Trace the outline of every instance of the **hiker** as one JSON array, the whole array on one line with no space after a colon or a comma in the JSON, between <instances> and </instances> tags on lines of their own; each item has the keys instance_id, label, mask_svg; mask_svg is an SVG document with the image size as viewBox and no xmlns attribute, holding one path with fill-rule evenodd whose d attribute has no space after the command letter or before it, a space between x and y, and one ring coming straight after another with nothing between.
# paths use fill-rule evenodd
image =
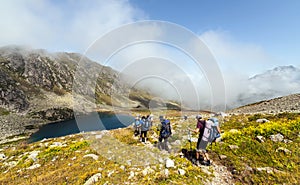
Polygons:
<instances>
[{"instance_id":1,"label":"hiker","mask_svg":"<svg viewBox=\"0 0 300 185\"><path fill-rule=\"evenodd\" d=\"M208 166L210 165L210 161L209 156L206 150L206 147L208 143L207 138L207 134L204 134L205 129L207 125L205 120L204 119L203 120L201 115L197 115L196 117L197 121L197 125L195 130L191 129L190 130L195 132L199 134L196 151L196 162L197 166L200 166L200 154L201 153L204 159L203 163L202 161L201 164L203 164Z\"/></svg>"},{"instance_id":2,"label":"hiker","mask_svg":"<svg viewBox=\"0 0 300 185\"><path fill-rule=\"evenodd\" d=\"M150 123L149 122L144 115L141 120L141 131L140 138L142 142L146 142L147 138L147 133L150 127Z\"/></svg>"},{"instance_id":3,"label":"hiker","mask_svg":"<svg viewBox=\"0 0 300 185\"><path fill-rule=\"evenodd\" d=\"M170 152L169 148L168 147L168 139L170 135L171 137L172 133L170 122L168 119L163 119L161 123L161 125L159 137L159 141L158 148L161 150L165 150L169 152Z\"/></svg>"},{"instance_id":4,"label":"hiker","mask_svg":"<svg viewBox=\"0 0 300 185\"><path fill-rule=\"evenodd\" d=\"M149 115L147 115L147 120L149 121L150 125L149 131L153 125L153 115L151 114Z\"/></svg>"},{"instance_id":5,"label":"hiker","mask_svg":"<svg viewBox=\"0 0 300 185\"><path fill-rule=\"evenodd\" d=\"M134 127L135 131L134 132L134 136L139 136L141 133L141 121L139 117L137 117L135 118Z\"/></svg>"}]
</instances>

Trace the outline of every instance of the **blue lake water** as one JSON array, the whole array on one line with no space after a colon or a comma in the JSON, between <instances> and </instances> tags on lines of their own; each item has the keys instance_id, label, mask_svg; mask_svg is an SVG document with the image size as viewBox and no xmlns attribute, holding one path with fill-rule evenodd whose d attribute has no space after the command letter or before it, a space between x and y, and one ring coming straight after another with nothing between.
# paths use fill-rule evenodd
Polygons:
<instances>
[{"instance_id":1,"label":"blue lake water","mask_svg":"<svg viewBox=\"0 0 300 185\"><path fill-rule=\"evenodd\" d=\"M28 142L35 142L41 140L45 138L51 138L63 136L78 133L83 131L88 132L86 131L108 130L126 127L133 123L134 117L124 114L116 114L96 113L92 113L91 115L79 117L75 119L71 120L53 123L48 124L43 126L39 128L39 130L31 135Z\"/></svg>"}]
</instances>

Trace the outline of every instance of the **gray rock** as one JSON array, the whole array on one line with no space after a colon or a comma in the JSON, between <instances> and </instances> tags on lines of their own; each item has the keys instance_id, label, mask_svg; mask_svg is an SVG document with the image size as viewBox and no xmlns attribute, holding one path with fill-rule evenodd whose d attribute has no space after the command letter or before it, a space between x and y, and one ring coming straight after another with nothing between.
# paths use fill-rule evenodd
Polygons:
<instances>
[{"instance_id":1,"label":"gray rock","mask_svg":"<svg viewBox=\"0 0 300 185\"><path fill-rule=\"evenodd\" d=\"M283 141L284 137L282 134L279 133L275 135L271 135L270 138L273 142L279 142Z\"/></svg>"},{"instance_id":2,"label":"gray rock","mask_svg":"<svg viewBox=\"0 0 300 185\"><path fill-rule=\"evenodd\" d=\"M5 154L1 153L0 154L0 160L5 160L6 158Z\"/></svg>"},{"instance_id":3,"label":"gray rock","mask_svg":"<svg viewBox=\"0 0 300 185\"><path fill-rule=\"evenodd\" d=\"M33 151L29 153L28 159L32 159L33 161L37 161L38 160L37 157L40 152L41 151Z\"/></svg>"},{"instance_id":4,"label":"gray rock","mask_svg":"<svg viewBox=\"0 0 300 185\"><path fill-rule=\"evenodd\" d=\"M148 167L145 168L142 172L143 176L145 176L151 174L155 172L152 168L148 166Z\"/></svg>"},{"instance_id":5,"label":"gray rock","mask_svg":"<svg viewBox=\"0 0 300 185\"><path fill-rule=\"evenodd\" d=\"M272 173L285 173L281 171L274 168L268 167L260 167L255 169L260 172L265 171L269 174Z\"/></svg>"},{"instance_id":6,"label":"gray rock","mask_svg":"<svg viewBox=\"0 0 300 185\"><path fill-rule=\"evenodd\" d=\"M130 174L128 178L129 180L133 178L134 178L135 174L133 171L130 171Z\"/></svg>"},{"instance_id":7,"label":"gray rock","mask_svg":"<svg viewBox=\"0 0 300 185\"><path fill-rule=\"evenodd\" d=\"M60 147L64 145L60 142L54 142L49 146L50 148L55 147Z\"/></svg>"},{"instance_id":8,"label":"gray rock","mask_svg":"<svg viewBox=\"0 0 300 185\"><path fill-rule=\"evenodd\" d=\"M229 148L232 150L240 148L236 145L229 145Z\"/></svg>"},{"instance_id":9,"label":"gray rock","mask_svg":"<svg viewBox=\"0 0 300 185\"><path fill-rule=\"evenodd\" d=\"M84 155L83 158L90 157L94 159L94 160L98 160L99 156L98 156L94 154L86 154L88 155Z\"/></svg>"},{"instance_id":10,"label":"gray rock","mask_svg":"<svg viewBox=\"0 0 300 185\"><path fill-rule=\"evenodd\" d=\"M261 143L265 142L265 137L261 136L256 136L256 140L257 140Z\"/></svg>"},{"instance_id":11,"label":"gray rock","mask_svg":"<svg viewBox=\"0 0 300 185\"><path fill-rule=\"evenodd\" d=\"M284 143L292 143L293 141L288 139L284 139L283 142Z\"/></svg>"},{"instance_id":12,"label":"gray rock","mask_svg":"<svg viewBox=\"0 0 300 185\"><path fill-rule=\"evenodd\" d=\"M283 147L280 147L276 149L276 152L284 152L285 154L289 154L293 153L289 150Z\"/></svg>"},{"instance_id":13,"label":"gray rock","mask_svg":"<svg viewBox=\"0 0 300 185\"><path fill-rule=\"evenodd\" d=\"M96 173L98 174L95 174L87 180L84 184L85 185L92 185L99 181L99 179L103 178L102 177L102 174L100 173Z\"/></svg>"},{"instance_id":14,"label":"gray rock","mask_svg":"<svg viewBox=\"0 0 300 185\"><path fill-rule=\"evenodd\" d=\"M227 156L225 155L219 155L220 160L223 160L227 158Z\"/></svg>"},{"instance_id":15,"label":"gray rock","mask_svg":"<svg viewBox=\"0 0 300 185\"><path fill-rule=\"evenodd\" d=\"M175 164L173 160L169 159L167 159L166 162L166 168L174 168L175 166Z\"/></svg>"},{"instance_id":16,"label":"gray rock","mask_svg":"<svg viewBox=\"0 0 300 185\"><path fill-rule=\"evenodd\" d=\"M169 170L167 169L165 169L161 171L160 174L165 177L168 178L169 176Z\"/></svg>"},{"instance_id":17,"label":"gray rock","mask_svg":"<svg viewBox=\"0 0 300 185\"><path fill-rule=\"evenodd\" d=\"M256 122L259 123L265 123L270 121L264 118L261 119L257 119Z\"/></svg>"},{"instance_id":18,"label":"gray rock","mask_svg":"<svg viewBox=\"0 0 300 185\"><path fill-rule=\"evenodd\" d=\"M33 164L33 165L25 169L30 169L30 170L38 168L42 165L39 164Z\"/></svg>"},{"instance_id":19,"label":"gray rock","mask_svg":"<svg viewBox=\"0 0 300 185\"><path fill-rule=\"evenodd\" d=\"M178 173L181 175L185 175L186 173L186 171L182 169L178 169Z\"/></svg>"}]
</instances>

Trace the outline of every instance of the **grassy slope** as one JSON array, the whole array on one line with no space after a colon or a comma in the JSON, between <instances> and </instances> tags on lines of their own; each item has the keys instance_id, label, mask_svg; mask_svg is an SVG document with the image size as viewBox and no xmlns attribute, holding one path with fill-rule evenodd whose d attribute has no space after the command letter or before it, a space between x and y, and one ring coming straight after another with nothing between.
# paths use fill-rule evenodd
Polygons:
<instances>
[{"instance_id":1,"label":"grassy slope","mask_svg":"<svg viewBox=\"0 0 300 185\"><path fill-rule=\"evenodd\" d=\"M239 183L256 184L280 184L284 183L291 184L297 184L300 175L299 168L299 143L300 139L299 135L300 125L300 118L299 114L283 113L284 114L272 115L262 115L258 114L250 116L233 116L223 124L222 128L225 132L223 135L223 142L219 143L213 147L213 153L226 155L227 159L220 161L226 166L234 172L234 176ZM270 140L270 135L276 134L281 133L285 138L293 141L292 143L274 142ZM256 168L269 167L279 171L268 173L265 171L260 172ZM255 120L262 117L267 118L272 121L265 123L256 123ZM276 151L279 147L283 147L291 151L291 153L284 154L284 152ZM261 143L255 138L260 135L266 137L265 142ZM240 148L233 150L229 149L229 145L236 145ZM234 133L229 132L230 129L237 129L238 131Z\"/></svg>"},{"instance_id":2,"label":"grassy slope","mask_svg":"<svg viewBox=\"0 0 300 185\"><path fill-rule=\"evenodd\" d=\"M113 142L106 144L105 148L98 149L94 146L95 142L95 137L85 137L85 134L78 134L60 138L50 139L43 142L38 142L30 144L22 143L12 143L0 146L4 150L0 152L3 153L9 158L4 161L0 161L0 184L83 184L88 178L97 173L101 173L102 177L97 184L103 184L107 182L113 184L205 184L205 181L212 178L203 172L200 168L193 165L190 161L175 154L170 156L175 162L176 168L169 169L169 175L167 178L163 172L165 169L164 163L158 164L159 163L149 165L155 172L144 176L142 172L146 166L136 166L119 163L114 160L108 160L107 156L98 154L113 146ZM254 120L262 115L246 116L232 116L222 124L221 128L225 131L223 141L215 146L209 152L215 163L221 163L229 168L229 170L234 172L236 183L247 184L275 184L279 183L296 184L299 176L299 140L300 116L297 114L285 114L287 115L267 116L272 122L259 124ZM170 141L181 140L181 145L172 149L180 152L181 148L189 149L190 144L181 137L186 136L187 127L195 127L195 120L192 118L184 122L179 120L178 113L174 112L168 114L175 132ZM111 131L111 135L116 139L130 148L139 147L144 148L146 147L132 137L132 130L128 128ZM288 144L282 143L274 143L268 139L271 134L281 133L287 138L294 141ZM281 173L257 172L256 167L271 167L283 172ZM41 151L38 155L36 162L28 158L29 154L25 152L37 151ZM281 152L276 152L277 147L284 147L293 152L290 154L285 154ZM258 134L267 137L266 142L260 143L254 139ZM95 160L89 157L84 159L83 155L93 153L99 155L99 159ZM41 167L31 170L25 168L37 163L41 164ZM9 163L7 162L16 161L17 165L11 168L7 167L4 162ZM54 142L61 142L66 146L49 147ZM178 175L178 169L184 169L187 173L184 175ZM227 147L232 144L239 146L238 149L232 150ZM217 157L221 154L226 155L227 159L221 160ZM151 135L155 136L158 133L155 125ZM230 129L239 129L235 134L229 132ZM130 156L132 151L126 149L126 156ZM130 171L135 173L133 178L129 179ZM154 144L158 141L154 138L149 140ZM195 149L195 143L193 143L191 148ZM252 170L247 170L246 166L251 167Z\"/></svg>"}]
</instances>

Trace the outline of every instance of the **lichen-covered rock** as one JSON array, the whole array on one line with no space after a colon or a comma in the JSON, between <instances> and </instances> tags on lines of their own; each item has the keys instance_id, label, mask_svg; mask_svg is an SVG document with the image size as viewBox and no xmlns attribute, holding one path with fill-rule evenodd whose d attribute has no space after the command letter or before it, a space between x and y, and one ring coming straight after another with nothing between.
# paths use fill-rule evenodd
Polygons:
<instances>
[{"instance_id":1,"label":"lichen-covered rock","mask_svg":"<svg viewBox=\"0 0 300 185\"><path fill-rule=\"evenodd\" d=\"M92 158L95 160L98 160L99 156L94 154L86 154L88 155L84 155L83 158L91 157Z\"/></svg>"},{"instance_id":2,"label":"lichen-covered rock","mask_svg":"<svg viewBox=\"0 0 300 185\"><path fill-rule=\"evenodd\" d=\"M167 159L166 162L166 168L174 168L175 166L175 164L173 160L169 159Z\"/></svg>"},{"instance_id":3,"label":"lichen-covered rock","mask_svg":"<svg viewBox=\"0 0 300 185\"><path fill-rule=\"evenodd\" d=\"M282 134L279 133L275 135L271 135L270 138L273 142L279 142L283 141L284 137Z\"/></svg>"},{"instance_id":4,"label":"lichen-covered rock","mask_svg":"<svg viewBox=\"0 0 300 185\"><path fill-rule=\"evenodd\" d=\"M98 174L95 174L87 180L84 184L85 185L92 185L99 181L99 179L103 178L102 177L102 174L100 173L96 173Z\"/></svg>"},{"instance_id":5,"label":"lichen-covered rock","mask_svg":"<svg viewBox=\"0 0 300 185\"><path fill-rule=\"evenodd\" d=\"M261 136L256 136L256 140L257 140L261 143L265 142L265 137Z\"/></svg>"}]
</instances>

